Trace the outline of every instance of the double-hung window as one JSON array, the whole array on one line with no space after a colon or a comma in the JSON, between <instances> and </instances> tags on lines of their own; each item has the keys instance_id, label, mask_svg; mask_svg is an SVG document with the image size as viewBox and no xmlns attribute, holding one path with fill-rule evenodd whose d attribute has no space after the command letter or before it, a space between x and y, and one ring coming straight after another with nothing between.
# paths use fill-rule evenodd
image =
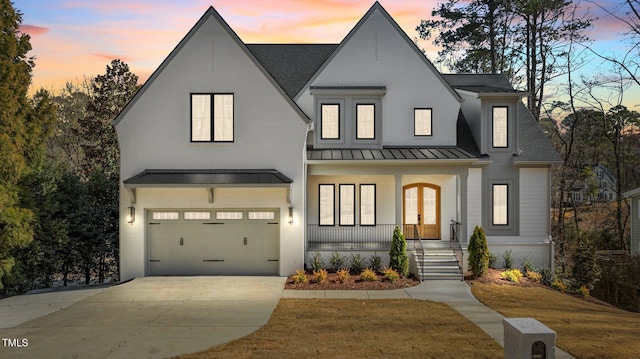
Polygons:
<instances>
[{"instance_id":1,"label":"double-hung window","mask_svg":"<svg viewBox=\"0 0 640 359\"><path fill-rule=\"evenodd\" d=\"M494 148L508 148L508 107L493 107L492 112L492 143Z\"/></svg>"},{"instance_id":2,"label":"double-hung window","mask_svg":"<svg viewBox=\"0 0 640 359\"><path fill-rule=\"evenodd\" d=\"M191 94L191 142L234 142L234 94Z\"/></svg>"}]
</instances>

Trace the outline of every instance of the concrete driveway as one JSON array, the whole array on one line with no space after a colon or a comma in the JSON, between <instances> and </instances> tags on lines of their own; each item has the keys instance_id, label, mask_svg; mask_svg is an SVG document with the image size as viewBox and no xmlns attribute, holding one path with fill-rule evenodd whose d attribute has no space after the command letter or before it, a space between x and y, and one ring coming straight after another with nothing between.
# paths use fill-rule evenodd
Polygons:
<instances>
[{"instance_id":1,"label":"concrete driveway","mask_svg":"<svg viewBox=\"0 0 640 359\"><path fill-rule=\"evenodd\" d=\"M9 328L5 323L19 323L20 316L27 318L32 309L46 307L46 296L39 299L36 306L29 295L0 300L0 310L4 323L0 323L0 335L3 340L0 347L0 358L160 358L198 351L244 336L255 331L266 324L282 295L286 278L274 277L144 277L130 282L85 294L89 296L73 304L60 305L52 304L54 312ZM52 303L56 302L56 293L49 293ZM12 316L3 313L19 313Z\"/></svg>"}]
</instances>

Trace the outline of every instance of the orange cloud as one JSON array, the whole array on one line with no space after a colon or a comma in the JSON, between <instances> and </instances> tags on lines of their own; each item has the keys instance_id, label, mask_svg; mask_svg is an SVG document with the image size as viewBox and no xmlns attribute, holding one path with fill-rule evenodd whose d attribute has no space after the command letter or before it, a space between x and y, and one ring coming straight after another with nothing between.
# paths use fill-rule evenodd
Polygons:
<instances>
[{"instance_id":1,"label":"orange cloud","mask_svg":"<svg viewBox=\"0 0 640 359\"><path fill-rule=\"evenodd\" d=\"M32 25L26 24L22 24L20 27L20 31L24 33L28 34L33 37L36 36L40 35L49 31L49 28Z\"/></svg>"},{"instance_id":2,"label":"orange cloud","mask_svg":"<svg viewBox=\"0 0 640 359\"><path fill-rule=\"evenodd\" d=\"M100 53L94 53L91 55L95 58L103 60L110 61L115 59L119 59L126 63L129 62L134 61L134 58L129 56L123 55L114 54Z\"/></svg>"}]
</instances>

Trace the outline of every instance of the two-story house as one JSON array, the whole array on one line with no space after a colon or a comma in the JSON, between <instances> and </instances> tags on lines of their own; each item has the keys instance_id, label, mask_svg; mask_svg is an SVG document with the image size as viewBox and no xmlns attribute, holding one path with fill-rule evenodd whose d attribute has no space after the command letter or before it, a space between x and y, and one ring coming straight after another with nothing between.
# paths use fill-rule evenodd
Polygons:
<instances>
[{"instance_id":1,"label":"two-story house","mask_svg":"<svg viewBox=\"0 0 640 359\"><path fill-rule=\"evenodd\" d=\"M617 199L616 190L616 186L617 182L614 176L609 172L605 166L601 164L586 166L583 169L583 174L585 174L585 178L577 181L572 188L570 193L573 203L578 204L584 203L588 204L599 201L613 201Z\"/></svg>"},{"instance_id":2,"label":"two-story house","mask_svg":"<svg viewBox=\"0 0 640 359\"><path fill-rule=\"evenodd\" d=\"M521 100L526 94L515 90L502 75L441 75L377 1L339 44L244 44L215 10L211 7L163 62L115 121L121 148L121 187L120 260L122 280L149 275L247 274L288 275L305 265L312 253L356 252L385 254L395 226L400 226L407 237L448 243L454 228L464 245L476 225L484 226L491 251L498 254L511 249L516 258L531 256L538 266L551 265L554 248L549 236L549 166L560 159Z\"/></svg>"}]
</instances>

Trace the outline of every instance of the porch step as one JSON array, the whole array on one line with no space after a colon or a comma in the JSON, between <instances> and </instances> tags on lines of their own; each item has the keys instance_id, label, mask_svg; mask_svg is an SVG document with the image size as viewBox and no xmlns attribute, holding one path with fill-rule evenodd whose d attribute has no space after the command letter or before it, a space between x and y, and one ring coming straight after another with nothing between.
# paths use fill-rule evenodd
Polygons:
<instances>
[{"instance_id":1,"label":"porch step","mask_svg":"<svg viewBox=\"0 0 640 359\"><path fill-rule=\"evenodd\" d=\"M413 252L418 271L418 275L421 281L428 280L461 280L462 274L453 250L449 249L426 249L424 255L415 251Z\"/></svg>"}]
</instances>

